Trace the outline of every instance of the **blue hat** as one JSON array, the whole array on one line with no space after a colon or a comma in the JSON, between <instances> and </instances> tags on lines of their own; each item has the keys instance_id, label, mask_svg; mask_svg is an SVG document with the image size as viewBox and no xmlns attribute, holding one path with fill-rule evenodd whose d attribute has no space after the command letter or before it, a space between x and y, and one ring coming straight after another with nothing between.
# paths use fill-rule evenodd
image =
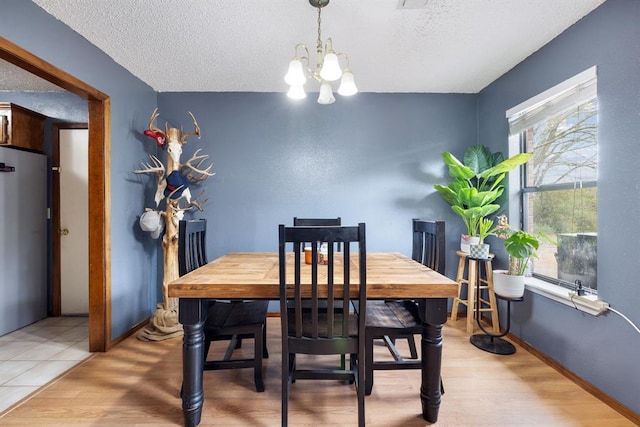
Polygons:
<instances>
[{"instance_id":1,"label":"blue hat","mask_svg":"<svg viewBox=\"0 0 640 427\"><path fill-rule=\"evenodd\" d=\"M168 175L166 179L166 187L164 191L164 196L167 197L175 190L178 190L170 197L173 199L179 198L184 190L188 189L189 185L189 181L186 176L175 170Z\"/></svg>"}]
</instances>

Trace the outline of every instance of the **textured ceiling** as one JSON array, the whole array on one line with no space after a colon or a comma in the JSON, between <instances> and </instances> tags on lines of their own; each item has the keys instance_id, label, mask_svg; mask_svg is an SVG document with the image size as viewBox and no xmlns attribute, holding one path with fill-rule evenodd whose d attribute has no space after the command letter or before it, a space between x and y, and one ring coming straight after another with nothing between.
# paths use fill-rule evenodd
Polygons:
<instances>
[{"instance_id":1,"label":"textured ceiling","mask_svg":"<svg viewBox=\"0 0 640 427\"><path fill-rule=\"evenodd\" d=\"M159 92L223 92L227 91L256 92L285 92L288 88L283 79L295 44L301 42L314 49L317 32L317 10L304 0L32 0L105 52L118 63ZM330 4L322 9L322 38L332 37L335 50L347 53L360 92L403 92L476 93L565 30L606 0L331 0ZM400 9L398 4L406 2L417 8Z\"/></svg>"}]
</instances>

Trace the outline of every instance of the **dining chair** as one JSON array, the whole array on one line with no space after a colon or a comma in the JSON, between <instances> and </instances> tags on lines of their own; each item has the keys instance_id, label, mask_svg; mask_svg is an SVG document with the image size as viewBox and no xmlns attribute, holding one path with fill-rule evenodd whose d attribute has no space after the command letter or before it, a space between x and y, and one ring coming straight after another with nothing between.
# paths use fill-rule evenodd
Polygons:
<instances>
[{"instance_id":1,"label":"dining chair","mask_svg":"<svg viewBox=\"0 0 640 427\"><path fill-rule=\"evenodd\" d=\"M329 218L307 218L293 217L293 226L341 226L341 217ZM340 365L341 369L344 369L346 361L345 357L343 354L340 358ZM320 309L327 309L324 301L319 301ZM339 310L341 307L339 301L335 301L335 308ZM306 242L304 243L310 245L316 244L317 246L317 242ZM337 251L341 251L341 245L339 242L337 249Z\"/></svg>"},{"instance_id":2,"label":"dining chair","mask_svg":"<svg viewBox=\"0 0 640 427\"><path fill-rule=\"evenodd\" d=\"M318 380L340 380L355 383L358 405L358 426L365 427L364 400L364 331L366 319L366 251L365 224L361 223L357 226L343 226L291 227L279 226L279 278L282 342L282 426L288 426L288 408L290 391L294 382L299 379ZM303 251L305 242L328 242L326 264L304 264ZM342 369L319 363L327 355L349 355L349 367ZM359 283L356 301L363 308L360 317L350 308L354 285ZM305 364L297 358L299 354L316 355L311 365ZM358 279L351 277L351 262L357 262ZM351 258L352 246L357 248L357 260ZM316 258L318 247L312 246L312 255ZM338 243L343 245L342 254L337 251ZM340 303L340 309L335 309L335 301Z\"/></svg>"},{"instance_id":3,"label":"dining chair","mask_svg":"<svg viewBox=\"0 0 640 427\"><path fill-rule=\"evenodd\" d=\"M307 218L293 217L293 225L296 226L341 226L341 217L329 218ZM315 242L304 242L310 245ZM338 251L340 251L340 246L338 246Z\"/></svg>"},{"instance_id":4,"label":"dining chair","mask_svg":"<svg viewBox=\"0 0 640 427\"><path fill-rule=\"evenodd\" d=\"M417 353L414 336L422 332L422 324L421 315L424 309L416 300L393 300L391 301L369 301L367 306L366 341L366 382L365 391L366 395L370 395L372 391L375 370L421 369L421 363ZM412 248L412 259L442 274L445 272L445 222L413 219L412 224L413 241ZM377 340L382 340L394 360L374 360L374 345ZM410 358L406 360L399 352L395 344L397 339L408 339Z\"/></svg>"},{"instance_id":5,"label":"dining chair","mask_svg":"<svg viewBox=\"0 0 640 427\"><path fill-rule=\"evenodd\" d=\"M266 343L266 318L268 307L268 301L264 300L236 301L210 300L207 310L207 318L204 324L204 359L203 370L211 370L245 368L253 367L256 392L263 392L265 388L263 378L263 358L269 358ZM206 218L197 220L183 220L179 221L178 252L179 276L184 275L207 263L206 248ZM241 348L242 339L254 338L254 353L253 358L233 358L234 350ZM226 352L222 358L207 360L212 341L229 341Z\"/></svg>"}]
</instances>

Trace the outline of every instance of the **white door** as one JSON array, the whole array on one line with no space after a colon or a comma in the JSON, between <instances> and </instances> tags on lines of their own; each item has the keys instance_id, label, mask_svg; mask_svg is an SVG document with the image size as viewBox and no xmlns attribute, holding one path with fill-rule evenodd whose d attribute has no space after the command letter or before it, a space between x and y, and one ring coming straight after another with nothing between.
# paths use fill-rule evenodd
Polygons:
<instances>
[{"instance_id":1,"label":"white door","mask_svg":"<svg viewBox=\"0 0 640 427\"><path fill-rule=\"evenodd\" d=\"M60 238L61 314L66 315L88 314L88 186L88 129L59 129L60 151Z\"/></svg>"}]
</instances>

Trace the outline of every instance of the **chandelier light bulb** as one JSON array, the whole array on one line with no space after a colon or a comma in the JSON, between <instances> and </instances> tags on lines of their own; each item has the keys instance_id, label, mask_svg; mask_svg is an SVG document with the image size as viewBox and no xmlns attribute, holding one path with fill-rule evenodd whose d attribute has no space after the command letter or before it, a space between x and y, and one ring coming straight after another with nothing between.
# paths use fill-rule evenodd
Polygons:
<instances>
[{"instance_id":1,"label":"chandelier light bulb","mask_svg":"<svg viewBox=\"0 0 640 427\"><path fill-rule=\"evenodd\" d=\"M324 58L322 67L320 71L320 77L324 80L329 81L333 81L337 80L341 77L342 73L338 60L337 55L332 51L328 51Z\"/></svg>"},{"instance_id":2,"label":"chandelier light bulb","mask_svg":"<svg viewBox=\"0 0 640 427\"><path fill-rule=\"evenodd\" d=\"M297 100L306 98L306 94L302 85L291 85L291 86L288 92L287 91L287 96L292 99L296 99Z\"/></svg>"},{"instance_id":3,"label":"chandelier light bulb","mask_svg":"<svg viewBox=\"0 0 640 427\"><path fill-rule=\"evenodd\" d=\"M354 77L350 69L346 68L342 75L341 83L338 90L338 93L343 96L351 96L357 93L358 90L355 84Z\"/></svg>"},{"instance_id":4,"label":"chandelier light bulb","mask_svg":"<svg viewBox=\"0 0 640 427\"><path fill-rule=\"evenodd\" d=\"M290 62L289 66L288 71L284 78L286 83L292 86L300 86L306 83L306 77L304 71L302 62L296 57Z\"/></svg>"},{"instance_id":5,"label":"chandelier light bulb","mask_svg":"<svg viewBox=\"0 0 640 427\"><path fill-rule=\"evenodd\" d=\"M333 95L332 89L330 84L324 81L321 85L319 95L317 102L321 104L331 104L335 101L335 97Z\"/></svg>"}]
</instances>

